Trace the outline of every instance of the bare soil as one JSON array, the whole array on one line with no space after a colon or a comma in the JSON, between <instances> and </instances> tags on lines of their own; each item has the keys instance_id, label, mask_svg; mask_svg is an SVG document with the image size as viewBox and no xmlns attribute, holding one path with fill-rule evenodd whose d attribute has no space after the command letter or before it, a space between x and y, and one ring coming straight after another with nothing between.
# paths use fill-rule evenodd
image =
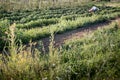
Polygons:
<instances>
[{"instance_id":1,"label":"bare soil","mask_svg":"<svg viewBox=\"0 0 120 80\"><path fill-rule=\"evenodd\" d=\"M89 34L95 30L99 29L97 28L102 28L106 26L107 24L108 26L111 22L116 21L118 21L119 20L120 22L120 18L117 18L115 19L104 22L95 24L80 28L73 30L60 34L55 34L54 37L54 47L58 47L62 45L62 43L63 45L65 41L68 40L72 39L73 38L79 38L84 37L85 32L87 34ZM48 37L46 38L44 38L40 40L41 42L42 40L45 51L48 51L50 49L48 47L50 43L50 38ZM38 43L37 46L38 48Z\"/></svg>"}]
</instances>

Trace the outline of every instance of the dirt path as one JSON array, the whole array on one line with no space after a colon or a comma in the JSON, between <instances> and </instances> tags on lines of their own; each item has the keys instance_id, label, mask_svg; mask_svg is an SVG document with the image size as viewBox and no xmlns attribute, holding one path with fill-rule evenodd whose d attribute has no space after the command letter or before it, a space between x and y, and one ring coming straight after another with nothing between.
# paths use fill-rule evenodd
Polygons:
<instances>
[{"instance_id":1,"label":"dirt path","mask_svg":"<svg viewBox=\"0 0 120 80\"><path fill-rule=\"evenodd\" d=\"M58 47L63 44L64 44L65 41L68 40L72 39L74 37L75 38L79 38L83 37L85 33L88 34L89 34L93 31L99 29L97 28L102 28L114 21L119 20L120 20L120 18L115 18L117 19L107 21L102 23L94 24L86 27L75 29L77 30L72 30L64 33L62 34L56 34L54 37L54 47ZM42 41L45 49L45 51L46 51L50 50L48 48L50 42L50 38L44 38L39 41Z\"/></svg>"},{"instance_id":2,"label":"dirt path","mask_svg":"<svg viewBox=\"0 0 120 80\"><path fill-rule=\"evenodd\" d=\"M70 40L73 38L79 38L84 37L84 34L89 34L98 29L98 28L102 28L114 21L119 21L120 23L120 18L116 18L116 19L111 20L101 23L94 24L89 26L84 27L73 30L60 34L58 34L54 35L54 47L58 47L62 45L62 43L63 45L65 41ZM50 42L50 38L48 37L46 38L44 38L38 41L34 41L38 44L36 44L33 46L31 47L33 48L37 48L42 51L44 51L44 53L48 52L49 51L49 47L48 49ZM43 46L43 48L38 48L42 46L39 45L39 41L42 41L43 43L44 48ZM25 49L26 51L27 47L29 47L29 44L28 44ZM2 53L1 51L0 53Z\"/></svg>"}]
</instances>

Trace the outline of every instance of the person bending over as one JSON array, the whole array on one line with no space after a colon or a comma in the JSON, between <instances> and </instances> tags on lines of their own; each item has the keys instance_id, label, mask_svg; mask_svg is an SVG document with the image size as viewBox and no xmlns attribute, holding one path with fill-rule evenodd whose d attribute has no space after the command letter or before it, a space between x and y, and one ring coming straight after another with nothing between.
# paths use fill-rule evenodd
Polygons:
<instances>
[{"instance_id":1,"label":"person bending over","mask_svg":"<svg viewBox=\"0 0 120 80\"><path fill-rule=\"evenodd\" d=\"M95 6L94 6L88 11L91 12L95 12L99 10L99 8Z\"/></svg>"}]
</instances>

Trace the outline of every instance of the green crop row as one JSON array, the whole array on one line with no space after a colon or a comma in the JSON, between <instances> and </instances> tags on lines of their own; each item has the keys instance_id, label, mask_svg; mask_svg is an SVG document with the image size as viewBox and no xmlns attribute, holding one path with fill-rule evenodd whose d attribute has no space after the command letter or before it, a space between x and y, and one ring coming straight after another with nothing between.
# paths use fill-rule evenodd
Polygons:
<instances>
[{"instance_id":1,"label":"green crop row","mask_svg":"<svg viewBox=\"0 0 120 80\"><path fill-rule=\"evenodd\" d=\"M90 13L88 11L92 6L93 5L87 6L85 5L83 6L70 7L64 8L58 8L60 9L56 8L54 9L40 10L36 10L26 11L22 11L8 12L0 15L1 18L2 16L2 19L7 19L13 22L22 23L24 23L39 19L45 19L56 18L60 18L62 16L76 15L80 15L84 17L85 16L90 16ZM115 12L119 12L120 10L120 8L118 7L114 7L102 6L98 6L100 9L101 10L96 13L99 14L109 14Z\"/></svg>"},{"instance_id":2,"label":"green crop row","mask_svg":"<svg viewBox=\"0 0 120 80\"><path fill-rule=\"evenodd\" d=\"M39 39L45 37L46 37L52 33L50 32L57 33L62 33L67 31L70 30L76 29L82 27L88 26L88 25L100 22L103 22L111 19L116 17L120 15L119 13L112 13L114 14L102 15L94 15L90 17L79 17L74 20L64 20L62 19L58 24L47 26L49 27L37 28L26 30L24 29L18 30L17 34L19 35L17 35L21 40L22 38L22 41L26 43L27 42L29 42L29 40L34 40Z\"/></svg>"},{"instance_id":3,"label":"green crop row","mask_svg":"<svg viewBox=\"0 0 120 80\"><path fill-rule=\"evenodd\" d=\"M81 17L76 15L74 16L70 15L72 16L64 16L59 19L50 19L38 20L34 21L36 22L32 21L28 23L22 24L17 24L16 27L22 29L16 29L18 30L16 32L17 38L21 39L24 43L30 42L28 41L31 40L35 40L45 37L49 36L52 33L50 32L60 33L70 30L76 29L77 28L86 26L93 23L104 21L108 20L115 17L119 15L119 13L113 13L115 14L100 15L96 15L89 17ZM2 29L7 30L7 28L3 26L6 24L10 24L8 23L4 23L4 25L1 24L4 22L4 21L0 24L2 25L1 27L0 25L1 29L0 31L4 30ZM1 37L4 37L5 33L5 31L3 32L1 32ZM3 40L2 42L1 40L1 45L6 42L4 42L3 38L2 40ZM36 27L40 27L40 26L42 27L40 28L34 28ZM50 25L50 24L54 24L55 25ZM45 26L46 27L43 27L41 26ZM22 28L26 28L24 29L23 30ZM47 24L49 26L46 26ZM34 29L29 29L32 28ZM1 47L3 47L2 45ZM58 22L60 23L57 23Z\"/></svg>"},{"instance_id":4,"label":"green crop row","mask_svg":"<svg viewBox=\"0 0 120 80\"><path fill-rule=\"evenodd\" d=\"M33 21L31 21L27 23L21 24L17 24L17 26L15 27L20 28L28 28L26 29L32 28L46 26L52 24L56 24L58 21L57 17L56 19L54 18L55 19L50 18L52 19L40 19Z\"/></svg>"}]
</instances>

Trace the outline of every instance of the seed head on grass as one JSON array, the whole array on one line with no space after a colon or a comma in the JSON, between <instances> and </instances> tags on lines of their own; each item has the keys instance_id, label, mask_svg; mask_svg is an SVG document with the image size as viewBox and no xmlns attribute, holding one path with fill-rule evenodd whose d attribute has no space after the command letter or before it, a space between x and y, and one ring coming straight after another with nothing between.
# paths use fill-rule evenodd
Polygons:
<instances>
[{"instance_id":1,"label":"seed head on grass","mask_svg":"<svg viewBox=\"0 0 120 80\"><path fill-rule=\"evenodd\" d=\"M9 48L11 55L16 53L15 40L16 39L15 36L15 28L16 24L14 22L9 28L9 32L8 36L9 44L10 50Z\"/></svg>"}]
</instances>

